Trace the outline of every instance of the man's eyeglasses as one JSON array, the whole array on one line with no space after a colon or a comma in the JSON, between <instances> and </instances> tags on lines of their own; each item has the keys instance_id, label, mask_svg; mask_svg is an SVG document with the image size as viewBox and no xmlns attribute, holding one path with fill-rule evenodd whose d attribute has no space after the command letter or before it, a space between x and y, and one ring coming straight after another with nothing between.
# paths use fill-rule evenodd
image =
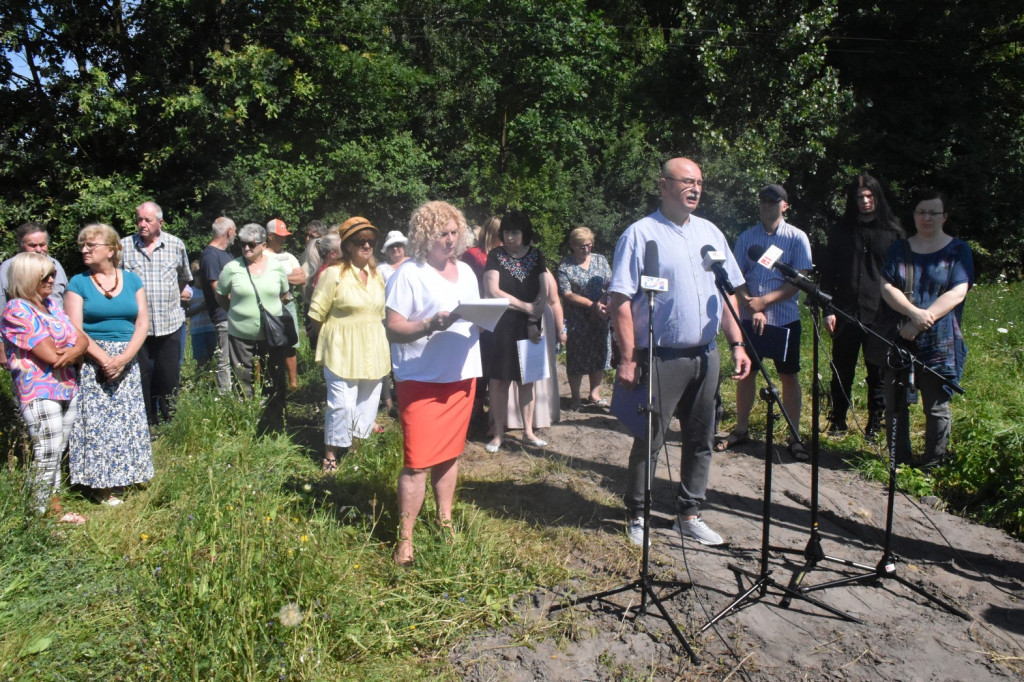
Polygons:
<instances>
[{"instance_id":1,"label":"man's eyeglasses","mask_svg":"<svg viewBox=\"0 0 1024 682\"><path fill-rule=\"evenodd\" d=\"M242 241L240 240L241 247L243 250L248 249L253 250L264 242L256 242Z\"/></svg>"},{"instance_id":2,"label":"man's eyeglasses","mask_svg":"<svg viewBox=\"0 0 1024 682\"><path fill-rule=\"evenodd\" d=\"M664 176L666 180L677 182L685 188L694 187L698 187L702 188L704 184L702 180L694 178L676 178L669 176Z\"/></svg>"},{"instance_id":3,"label":"man's eyeglasses","mask_svg":"<svg viewBox=\"0 0 1024 682\"><path fill-rule=\"evenodd\" d=\"M919 210L915 210L914 213L917 217L918 216L925 218L936 218L944 215L944 212L931 211Z\"/></svg>"},{"instance_id":4,"label":"man's eyeglasses","mask_svg":"<svg viewBox=\"0 0 1024 682\"><path fill-rule=\"evenodd\" d=\"M593 247L593 243L586 243L584 244L578 244L577 243L576 248L585 249L592 249Z\"/></svg>"},{"instance_id":5,"label":"man's eyeglasses","mask_svg":"<svg viewBox=\"0 0 1024 682\"><path fill-rule=\"evenodd\" d=\"M81 250L87 252L92 252L95 248L107 245L103 243L83 243L79 245Z\"/></svg>"}]
</instances>

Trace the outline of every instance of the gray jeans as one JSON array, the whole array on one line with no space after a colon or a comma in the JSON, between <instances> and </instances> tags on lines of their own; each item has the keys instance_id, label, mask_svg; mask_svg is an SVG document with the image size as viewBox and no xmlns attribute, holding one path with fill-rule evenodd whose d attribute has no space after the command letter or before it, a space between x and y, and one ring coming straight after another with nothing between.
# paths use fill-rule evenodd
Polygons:
<instances>
[{"instance_id":1,"label":"gray jeans","mask_svg":"<svg viewBox=\"0 0 1024 682\"><path fill-rule=\"evenodd\" d=\"M941 381L927 372L918 372L915 379L921 399L925 420L925 442L924 451L920 459L911 458L910 462L896 462L903 463L927 462L935 459L942 459L946 458L951 429L951 420L950 397L944 389ZM896 406L895 372L887 371L885 376L886 418L887 443L891 443L891 427ZM904 445L909 455L909 444Z\"/></svg>"},{"instance_id":2,"label":"gray jeans","mask_svg":"<svg viewBox=\"0 0 1024 682\"><path fill-rule=\"evenodd\" d=\"M650 477L654 481L658 457L673 414L679 413L682 436L682 449L680 469L680 484L676 502L676 512L685 515L695 515L705 498L710 471L715 424L715 396L719 379L719 355L716 348L692 357L655 358L654 379L654 438ZM630 454L625 504L631 516L642 514L644 497L647 444L645 438L635 438Z\"/></svg>"},{"instance_id":3,"label":"gray jeans","mask_svg":"<svg viewBox=\"0 0 1024 682\"><path fill-rule=\"evenodd\" d=\"M216 365L216 376L219 394L224 395L230 393L231 389L231 371L230 344L228 330L228 321L224 320L215 324L217 336Z\"/></svg>"}]
</instances>

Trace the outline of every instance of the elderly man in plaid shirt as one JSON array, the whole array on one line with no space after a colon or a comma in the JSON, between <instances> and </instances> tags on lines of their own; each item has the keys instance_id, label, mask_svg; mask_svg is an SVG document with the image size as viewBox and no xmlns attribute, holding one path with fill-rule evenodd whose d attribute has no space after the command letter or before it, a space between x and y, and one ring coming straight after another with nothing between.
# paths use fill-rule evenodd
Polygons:
<instances>
[{"instance_id":1,"label":"elderly man in plaid shirt","mask_svg":"<svg viewBox=\"0 0 1024 682\"><path fill-rule=\"evenodd\" d=\"M171 409L170 401L178 389L180 378L180 358L185 316L182 303L191 297L191 290L186 288L192 277L185 245L178 237L162 232L163 216L161 207L153 202L145 202L136 207L136 221L138 233L121 239L123 270L135 272L143 281L149 313L149 329L147 339L138 355L148 420L154 426L160 416L166 421L170 419Z\"/></svg>"}]
</instances>

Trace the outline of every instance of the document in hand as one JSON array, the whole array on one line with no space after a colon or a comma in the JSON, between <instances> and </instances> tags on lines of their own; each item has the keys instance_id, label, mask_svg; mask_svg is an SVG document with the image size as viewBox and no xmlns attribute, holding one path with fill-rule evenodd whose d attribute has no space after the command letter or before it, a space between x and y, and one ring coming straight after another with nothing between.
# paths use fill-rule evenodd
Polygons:
<instances>
[{"instance_id":1,"label":"document in hand","mask_svg":"<svg viewBox=\"0 0 1024 682\"><path fill-rule=\"evenodd\" d=\"M752 344L754 350L761 359L773 359L784 363L788 350L788 344L790 329L773 325L766 324L762 334L755 333L752 324L749 320L743 320L742 325Z\"/></svg>"},{"instance_id":2,"label":"document in hand","mask_svg":"<svg viewBox=\"0 0 1024 682\"><path fill-rule=\"evenodd\" d=\"M528 339L524 339L517 342L522 382L524 384L546 379L550 376L547 355L547 340L542 336L539 342L533 342Z\"/></svg>"},{"instance_id":3,"label":"document in hand","mask_svg":"<svg viewBox=\"0 0 1024 682\"><path fill-rule=\"evenodd\" d=\"M614 382L610 413L626 426L636 438L645 438L647 431L647 415L644 409L647 404L647 374L641 380L635 387L629 388L625 387L619 382L617 376Z\"/></svg>"},{"instance_id":4,"label":"document in hand","mask_svg":"<svg viewBox=\"0 0 1024 682\"><path fill-rule=\"evenodd\" d=\"M509 299L501 298L493 298L491 299L483 299L459 304L451 313L458 314L461 319L467 320L488 331L493 331L502 315L509 307Z\"/></svg>"}]
</instances>

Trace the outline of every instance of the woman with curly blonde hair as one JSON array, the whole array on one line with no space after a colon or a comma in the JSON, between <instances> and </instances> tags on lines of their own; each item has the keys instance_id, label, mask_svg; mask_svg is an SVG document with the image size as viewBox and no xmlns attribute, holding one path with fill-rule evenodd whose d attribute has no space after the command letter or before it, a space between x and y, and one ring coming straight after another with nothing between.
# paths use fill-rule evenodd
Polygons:
<instances>
[{"instance_id":1,"label":"woman with curly blonde hair","mask_svg":"<svg viewBox=\"0 0 1024 682\"><path fill-rule=\"evenodd\" d=\"M407 263L388 281L385 325L391 349L404 441L404 467L398 480L399 534L393 557L396 564L407 566L414 562L413 529L424 500L428 470L434 487L438 525L448 533L453 533L452 508L458 469L458 458L464 450L477 377L481 374L478 328L450 313L461 303L479 299L477 280L469 266L458 259L466 245L467 224L461 211L446 202L433 201L420 206L411 216L408 235L413 262Z\"/></svg>"}]
</instances>

